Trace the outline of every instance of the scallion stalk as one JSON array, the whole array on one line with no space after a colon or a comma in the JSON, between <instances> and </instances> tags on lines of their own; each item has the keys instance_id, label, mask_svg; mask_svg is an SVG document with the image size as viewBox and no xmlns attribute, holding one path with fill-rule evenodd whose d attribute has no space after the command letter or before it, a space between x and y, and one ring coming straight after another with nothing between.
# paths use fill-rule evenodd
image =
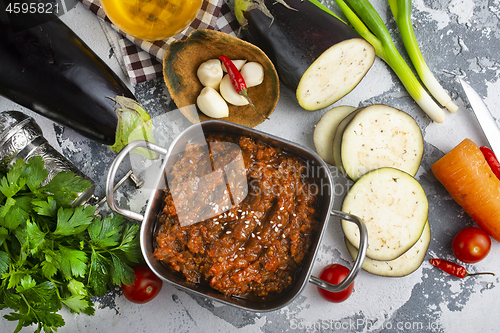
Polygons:
<instances>
[{"instance_id":1,"label":"scallion stalk","mask_svg":"<svg viewBox=\"0 0 500 333\"><path fill-rule=\"evenodd\" d=\"M368 0L347 0L351 8L342 0L335 0L338 5L355 30L364 38L374 46L377 56L388 64L399 78L410 95L415 101L430 118L436 122L443 122L445 118L445 113L426 91L415 76L412 71L396 48L388 30L381 18Z\"/></svg>"},{"instance_id":2,"label":"scallion stalk","mask_svg":"<svg viewBox=\"0 0 500 333\"><path fill-rule=\"evenodd\" d=\"M388 0L392 12L395 19L407 52L420 78L430 93L442 106L446 107L449 111L454 113L458 110L458 106L453 102L450 97L437 80L427 65L418 45L411 21L411 10L412 4L411 0Z\"/></svg>"}]
</instances>

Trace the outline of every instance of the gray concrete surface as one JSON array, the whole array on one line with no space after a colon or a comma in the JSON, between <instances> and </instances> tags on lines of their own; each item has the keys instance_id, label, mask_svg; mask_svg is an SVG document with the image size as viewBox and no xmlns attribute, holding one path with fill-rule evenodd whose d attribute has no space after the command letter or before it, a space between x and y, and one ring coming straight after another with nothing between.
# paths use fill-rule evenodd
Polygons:
<instances>
[{"instance_id":1,"label":"gray concrete surface","mask_svg":"<svg viewBox=\"0 0 500 333\"><path fill-rule=\"evenodd\" d=\"M498 276L478 276L461 280L451 277L432 267L426 260L419 269L409 276L401 278L378 277L362 271L356 280L354 293L346 302L339 304L328 303L321 299L313 285L309 284L290 306L270 313L254 313L241 310L186 293L166 283L157 299L143 305L130 304L117 290L111 290L107 296L96 300L96 316L76 315L62 310L67 325L58 332L279 332L455 332L462 331L477 332L496 331L500 324L500 319L495 310L499 303L500 295ZM430 172L431 164L467 137L483 146L486 142L457 79L464 78L479 92L492 112L498 124L500 119L500 61L500 1L446 0L429 1L414 0L412 16L416 35L430 68L461 109L455 114L447 113L447 120L441 124L433 123L412 100L391 70L379 59L356 89L334 105L360 106L382 103L404 110L415 118L423 131L425 142L425 155L417 177L429 197L432 240L426 259L437 257L452 259L451 240L457 231L474 223L451 198ZM42 127L51 144L63 153L98 184L96 195L103 196L106 170L115 156L109 150L0 97L0 110L20 110L34 117ZM280 101L270 120L258 125L259 129L314 148L312 138L314 126L325 111L309 112L298 108L293 93L282 87ZM161 121L165 145L187 124L181 118L163 119L165 111L174 107L163 82L159 80L135 86L135 93L148 110ZM114 56L110 54L110 47L96 18L79 4L62 18L126 80ZM332 263L353 264L345 248L339 220L332 217L312 273L317 275L325 265ZM143 209L148 193L147 188L139 191L127 186L119 195L120 202L137 211ZM466 266L473 271L492 271L500 274L500 244L494 240L488 258L477 264ZM397 31L388 11L386 1L372 1L393 33ZM15 324L1 319L0 332L13 332ZM333 0L326 0L326 4L334 8ZM344 193L339 193L338 206ZM338 177L341 184L346 182Z\"/></svg>"}]
</instances>

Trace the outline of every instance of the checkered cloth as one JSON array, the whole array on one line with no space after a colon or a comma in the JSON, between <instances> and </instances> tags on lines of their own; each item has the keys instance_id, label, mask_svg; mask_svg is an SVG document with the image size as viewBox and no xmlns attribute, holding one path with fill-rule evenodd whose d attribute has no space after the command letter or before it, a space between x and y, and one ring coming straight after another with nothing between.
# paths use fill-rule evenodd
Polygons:
<instances>
[{"instance_id":1,"label":"checkered cloth","mask_svg":"<svg viewBox=\"0 0 500 333\"><path fill-rule=\"evenodd\" d=\"M196 29L209 29L216 30L231 34L236 35L239 25L229 7L223 0L204 0L197 16L190 26L180 33L175 36L165 40L150 42L135 38L122 32L110 22L100 5L99 0L78 0L92 12L105 21L115 30L119 32L118 42L123 58L123 63L130 80L133 85L150 80L162 77L162 61L167 47L173 41L186 39L191 32Z\"/></svg>"}]
</instances>

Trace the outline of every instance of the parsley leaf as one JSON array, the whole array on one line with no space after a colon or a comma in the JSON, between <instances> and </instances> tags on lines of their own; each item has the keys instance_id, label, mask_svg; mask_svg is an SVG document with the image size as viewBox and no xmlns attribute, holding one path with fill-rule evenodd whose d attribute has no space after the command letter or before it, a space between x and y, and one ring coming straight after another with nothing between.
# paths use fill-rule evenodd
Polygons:
<instances>
[{"instance_id":1,"label":"parsley leaf","mask_svg":"<svg viewBox=\"0 0 500 333\"><path fill-rule=\"evenodd\" d=\"M94 291L96 295L101 296L105 294L107 290L107 284L109 280L109 275L107 259L95 250L92 250L91 258L90 269L88 276L88 283Z\"/></svg>"},{"instance_id":2,"label":"parsley leaf","mask_svg":"<svg viewBox=\"0 0 500 333\"><path fill-rule=\"evenodd\" d=\"M138 261L141 256L137 236L138 226L125 223L124 217L118 216L95 218L95 208L91 206L85 207L71 207L71 203L90 186L89 182L66 172L59 173L45 185L48 172L43 167L43 159L36 157L26 163L20 159L15 161L6 173L0 172L0 289L0 309L9 308L14 312L4 315L5 320L19 321L15 332L33 324L37 325L36 332L52 332L64 325L64 320L57 312L65 305L74 312L93 315L95 310L91 299L91 295L104 295L112 284L131 283L135 277L129 264Z\"/></svg>"},{"instance_id":3,"label":"parsley leaf","mask_svg":"<svg viewBox=\"0 0 500 333\"><path fill-rule=\"evenodd\" d=\"M22 175L26 180L26 184L32 192L38 192L38 189L41 185L48 175L48 171L44 167L44 162L41 156L36 156L29 159L28 163L25 169L23 170Z\"/></svg>"},{"instance_id":4,"label":"parsley leaf","mask_svg":"<svg viewBox=\"0 0 500 333\"><path fill-rule=\"evenodd\" d=\"M59 263L55 257L46 254L45 257L46 260L41 263L41 267L42 275L48 279L52 277L57 273L59 265Z\"/></svg>"},{"instance_id":5,"label":"parsley leaf","mask_svg":"<svg viewBox=\"0 0 500 333\"><path fill-rule=\"evenodd\" d=\"M33 209L36 213L43 216L54 217L56 216L58 208L57 205L57 201L52 197L50 196L45 200L32 201Z\"/></svg>"},{"instance_id":6,"label":"parsley leaf","mask_svg":"<svg viewBox=\"0 0 500 333\"><path fill-rule=\"evenodd\" d=\"M111 252L112 265L110 265L110 274L111 282L116 285L123 283L126 284L132 284L136 277L134 272L132 268L125 263L117 254Z\"/></svg>"},{"instance_id":7,"label":"parsley leaf","mask_svg":"<svg viewBox=\"0 0 500 333\"><path fill-rule=\"evenodd\" d=\"M0 251L0 276L1 276L7 272L9 263L10 261L8 254L4 251Z\"/></svg>"},{"instance_id":8,"label":"parsley leaf","mask_svg":"<svg viewBox=\"0 0 500 333\"><path fill-rule=\"evenodd\" d=\"M38 225L29 221L26 223L27 239L30 252L34 253L38 252L39 246L40 248L45 241L45 238L46 234L40 230Z\"/></svg>"},{"instance_id":9,"label":"parsley leaf","mask_svg":"<svg viewBox=\"0 0 500 333\"><path fill-rule=\"evenodd\" d=\"M20 160L17 160L14 164L14 168L10 169L7 173L5 177L1 179L0 184L0 191L6 198L11 198L17 194L26 184L26 179L21 177L26 167L26 165L21 162L17 162Z\"/></svg>"},{"instance_id":10,"label":"parsley leaf","mask_svg":"<svg viewBox=\"0 0 500 333\"><path fill-rule=\"evenodd\" d=\"M43 186L40 190L50 193L58 203L62 206L67 206L78 197L78 193L83 192L91 186L90 182L81 178L77 177L71 172L60 172L54 176L54 177L47 185Z\"/></svg>"},{"instance_id":11,"label":"parsley leaf","mask_svg":"<svg viewBox=\"0 0 500 333\"><path fill-rule=\"evenodd\" d=\"M134 225L130 224L126 225L122 234L122 239L118 248L123 254L129 262L138 263L137 259L141 257L140 243L138 237L137 239L137 234L139 230L139 225Z\"/></svg>"},{"instance_id":12,"label":"parsley leaf","mask_svg":"<svg viewBox=\"0 0 500 333\"><path fill-rule=\"evenodd\" d=\"M118 245L120 240L121 235L120 234L123 228L122 224L124 219L118 216L117 216L112 218L108 217L103 220L99 217L94 220L93 224L89 226L88 230L91 240L91 244L98 247L103 248L114 246Z\"/></svg>"},{"instance_id":13,"label":"parsley leaf","mask_svg":"<svg viewBox=\"0 0 500 333\"><path fill-rule=\"evenodd\" d=\"M72 296L62 299L61 298L61 302L65 304L67 306L73 311L79 313L85 310L89 307L91 307L90 301L85 298L84 296L80 295L74 295L76 296Z\"/></svg>"},{"instance_id":14,"label":"parsley leaf","mask_svg":"<svg viewBox=\"0 0 500 333\"><path fill-rule=\"evenodd\" d=\"M79 277L84 277L87 270L87 266L88 258L85 252L77 249L68 248L60 245L59 248L59 256L57 259L59 264L59 268L65 278L69 280L72 276Z\"/></svg>"},{"instance_id":15,"label":"parsley leaf","mask_svg":"<svg viewBox=\"0 0 500 333\"><path fill-rule=\"evenodd\" d=\"M3 244L6 239L8 239L9 235L9 231L5 228L4 227L0 227L0 247Z\"/></svg>"},{"instance_id":16,"label":"parsley leaf","mask_svg":"<svg viewBox=\"0 0 500 333\"><path fill-rule=\"evenodd\" d=\"M81 206L75 209L71 208L59 208L57 215L57 226L54 232L55 235L61 235L65 236L72 235L76 235L82 232L92 223L95 211L95 207L89 206L85 207Z\"/></svg>"}]
</instances>

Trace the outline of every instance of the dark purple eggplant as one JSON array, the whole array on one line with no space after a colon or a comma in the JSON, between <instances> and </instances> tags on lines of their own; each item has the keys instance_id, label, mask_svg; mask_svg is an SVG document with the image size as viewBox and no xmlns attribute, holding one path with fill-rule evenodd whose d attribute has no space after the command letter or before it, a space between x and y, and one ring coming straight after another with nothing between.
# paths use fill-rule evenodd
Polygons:
<instances>
[{"instance_id":1,"label":"dark purple eggplant","mask_svg":"<svg viewBox=\"0 0 500 333\"><path fill-rule=\"evenodd\" d=\"M0 94L11 100L56 122L71 128L92 140L108 145L116 144L123 129L118 128L119 124L128 123L118 119L123 116L123 111L115 108L117 100L135 100L134 95L112 70L67 26L59 18L43 19L44 23L34 26L28 22L31 18L27 15L25 21L32 27L24 29L19 26L19 20L14 28L6 14L0 14Z\"/></svg>"},{"instance_id":2,"label":"dark purple eggplant","mask_svg":"<svg viewBox=\"0 0 500 333\"><path fill-rule=\"evenodd\" d=\"M296 94L298 102L306 110L316 110L329 106L350 92L361 80L370 68L375 60L375 49L353 29L330 13L316 1L302 0L235 0L235 12L238 20L250 42L261 48L274 63L281 81Z\"/></svg>"}]
</instances>

